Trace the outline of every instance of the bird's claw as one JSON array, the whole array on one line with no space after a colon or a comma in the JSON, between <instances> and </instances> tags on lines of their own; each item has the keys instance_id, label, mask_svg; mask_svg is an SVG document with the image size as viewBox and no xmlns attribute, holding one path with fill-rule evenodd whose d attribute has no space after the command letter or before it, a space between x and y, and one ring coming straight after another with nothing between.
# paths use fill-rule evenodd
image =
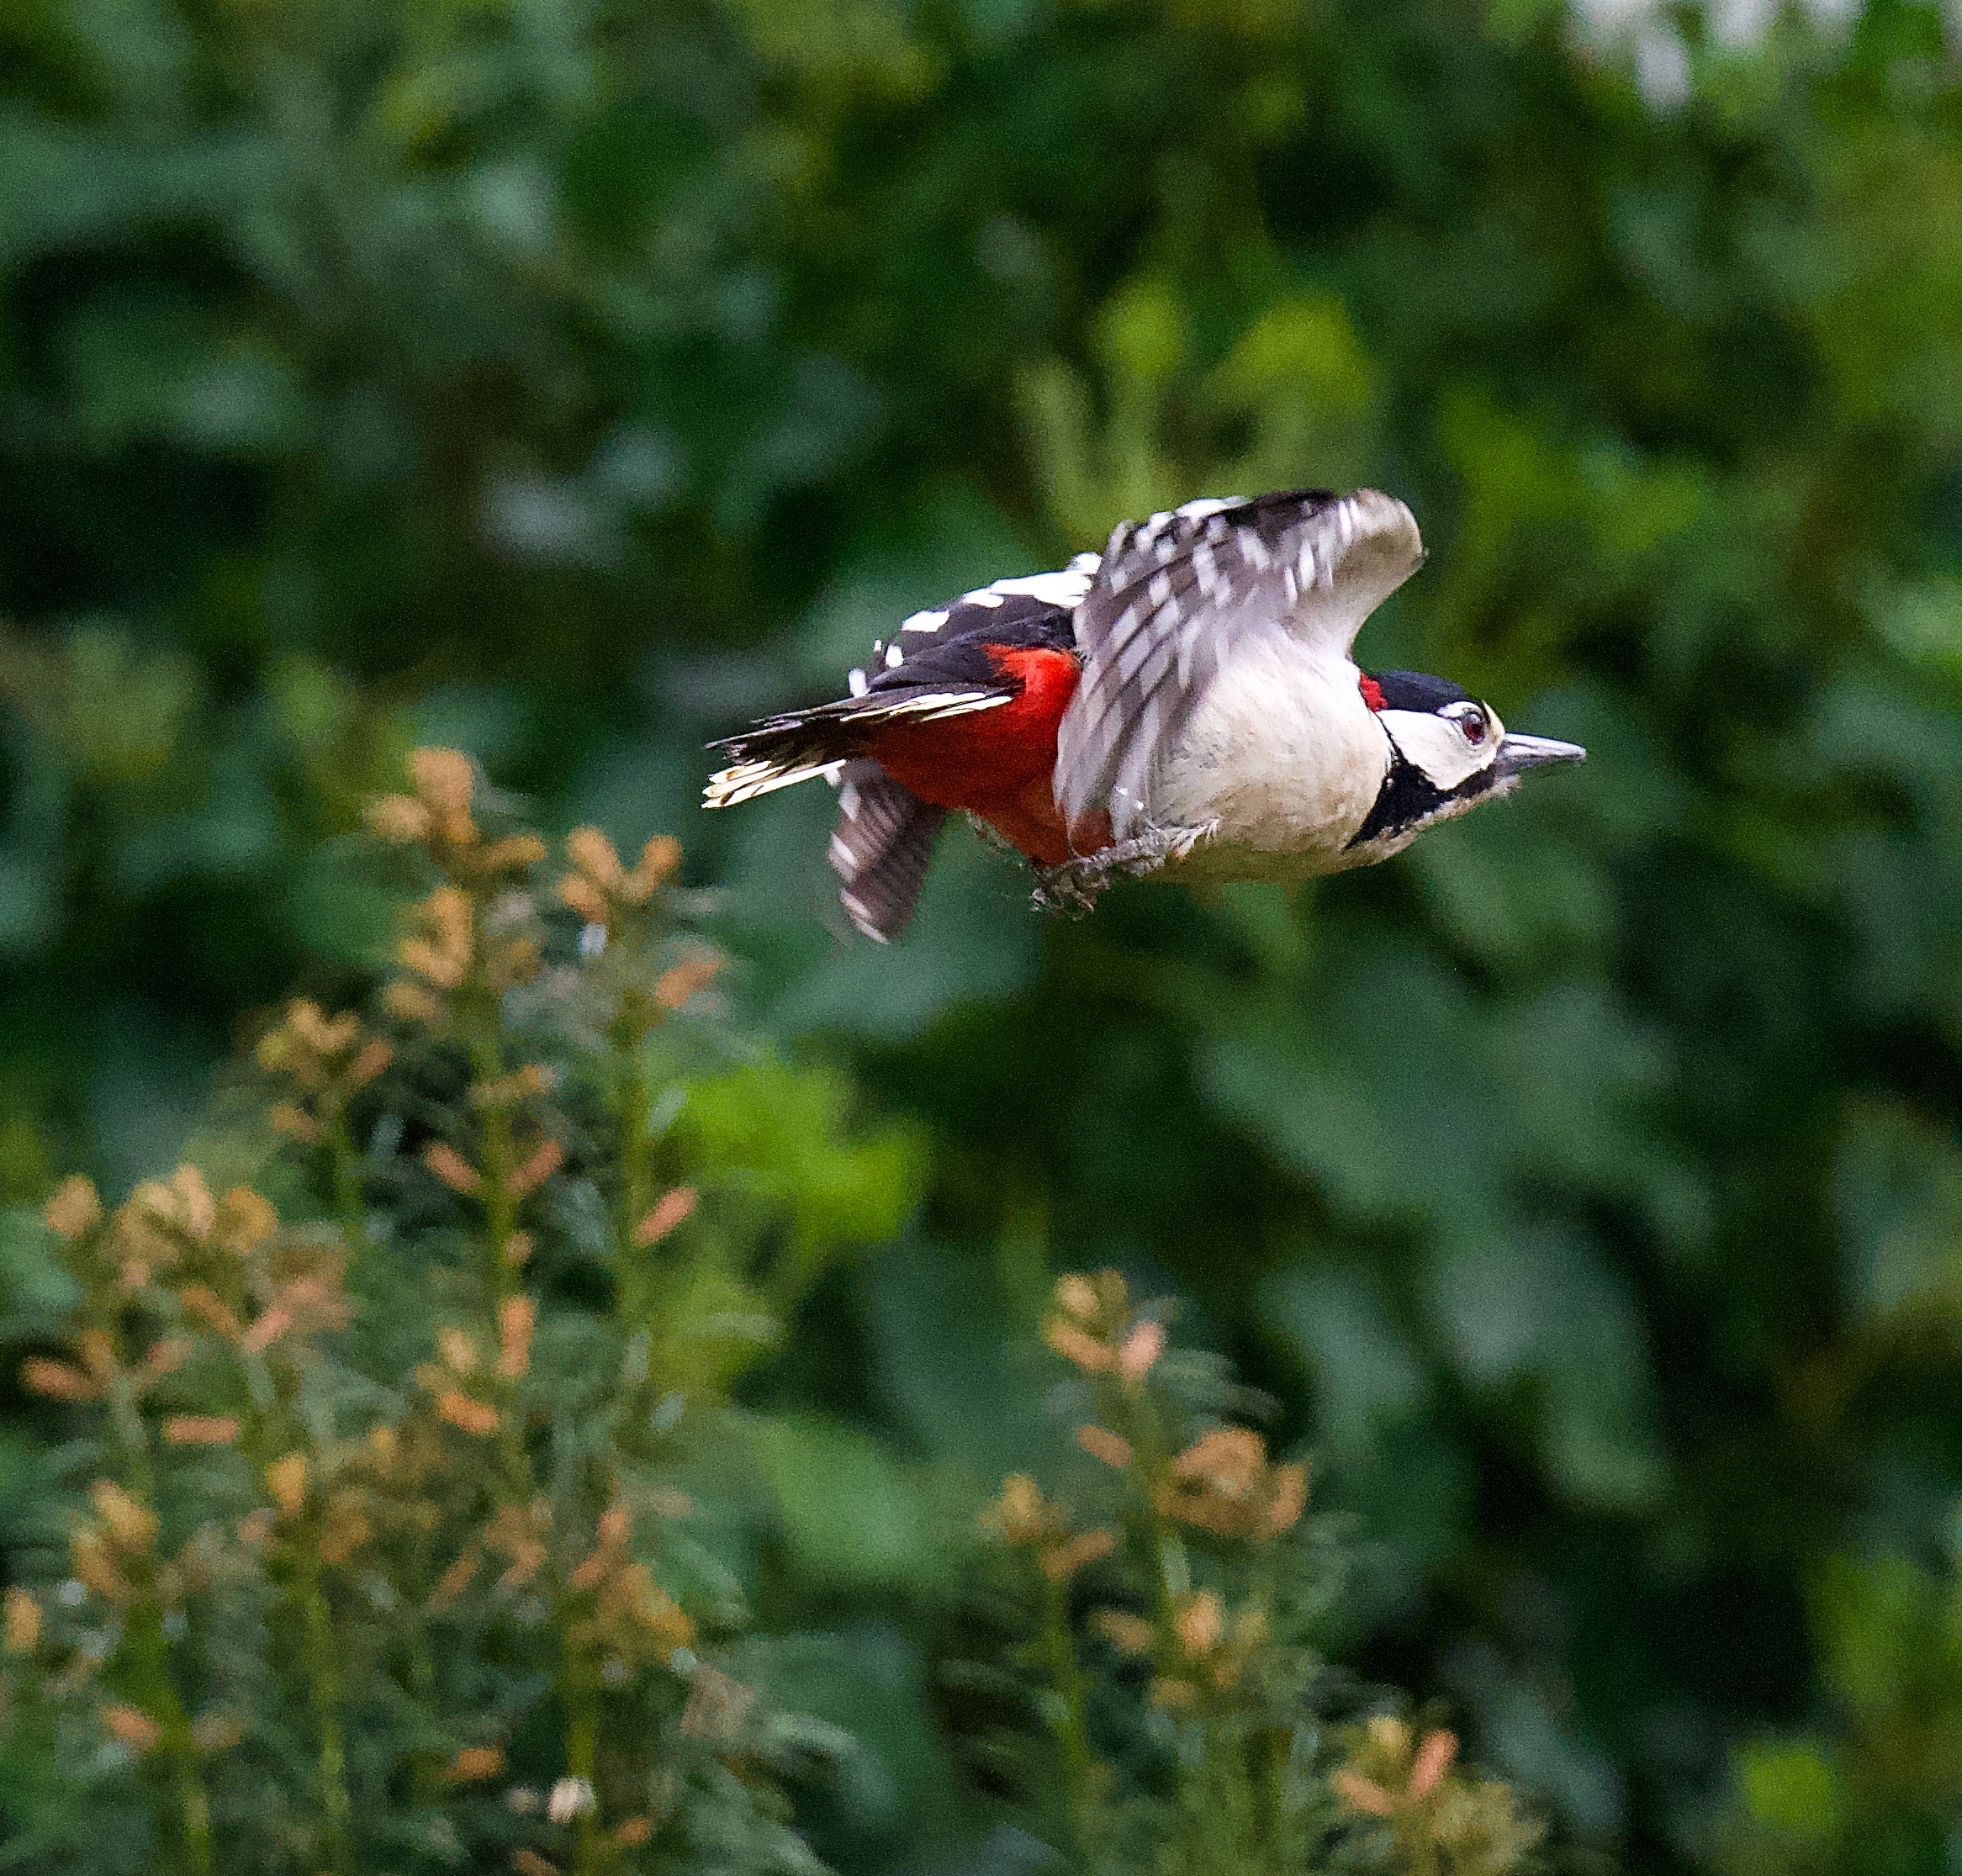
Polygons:
<instances>
[{"instance_id":1,"label":"bird's claw","mask_svg":"<svg viewBox=\"0 0 1962 1876\"><path fill-rule=\"evenodd\" d=\"M1145 832L1053 867L1036 867L1037 884L1032 900L1037 910L1080 916L1090 911L1117 872L1143 878L1171 861L1186 859L1195 846L1214 831L1217 822L1198 827L1148 828Z\"/></svg>"},{"instance_id":2,"label":"bird's claw","mask_svg":"<svg viewBox=\"0 0 1962 1876\"><path fill-rule=\"evenodd\" d=\"M1054 867L1034 866L1037 883L1032 895L1032 906L1039 912L1079 917L1092 910L1099 894L1108 883L1106 875L1086 869L1082 861L1072 861Z\"/></svg>"}]
</instances>

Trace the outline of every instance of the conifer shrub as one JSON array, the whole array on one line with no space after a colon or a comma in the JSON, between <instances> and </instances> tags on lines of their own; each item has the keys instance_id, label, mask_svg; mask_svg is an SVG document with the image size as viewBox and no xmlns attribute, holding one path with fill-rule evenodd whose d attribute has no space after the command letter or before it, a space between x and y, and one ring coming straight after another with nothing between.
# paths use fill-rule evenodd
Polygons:
<instances>
[{"instance_id":1,"label":"conifer shrub","mask_svg":"<svg viewBox=\"0 0 1962 1876\"><path fill-rule=\"evenodd\" d=\"M414 882L393 974L360 1011L294 998L266 1028L186 1162L111 1206L81 1176L60 1185L34 1224L36 1256L14 1256L11 1323L55 1509L12 1544L0 1639L0 1866L82 1871L296 1872L799 1872L822 1867L795 1825L795 1791L853 1752L850 1738L771 1698L771 1652L701 1501L750 1472L737 1387L838 1257L898 1231L918 1184L918 1149L904 1130L854 1125L840 1086L738 1035L716 1000L723 957L697 933L672 840L652 840L630 865L596 829L574 832L560 859L501 812L460 753L424 748L410 757L413 790L376 801L368 828ZM1202 1873L1348 1870L1489 1876L1515 1868L1534 1840L1506 1788L1457 1770L1452 1736L1385 1712L1330 1726L1328 1677L1302 1637L1332 1579L1301 1461L1275 1461L1217 1362L1168 1348L1164 1307L1136 1308L1118 1275L1061 1278L1045 1328L1081 1464L1060 1482L1016 1473L979 1519L972 1577L991 1658L965 1664L1004 1701L991 1791L1075 1868Z\"/></svg>"},{"instance_id":2,"label":"conifer shrub","mask_svg":"<svg viewBox=\"0 0 1962 1876\"><path fill-rule=\"evenodd\" d=\"M1082 1461L1062 1488L1014 1473L982 1518L1005 1553L993 1586L1004 1662L1044 1729L1040 1751L1005 1728L1003 1754L1046 1830L1087 1870L1178 1872L1178 1876L1266 1876L1312 1870L1405 1871L1411 1876L1494 1876L1517 1867L1538 1838L1507 1786L1458 1771L1456 1736L1383 1710L1343 1726L1325 1718L1335 1687L1306 1636L1340 1582L1332 1532L1309 1518L1306 1462L1276 1462L1260 1432L1227 1416L1256 1405L1214 1358L1169 1346L1166 1303L1135 1307L1119 1272L1060 1277L1042 1334L1071 1371L1055 1394Z\"/></svg>"}]
</instances>

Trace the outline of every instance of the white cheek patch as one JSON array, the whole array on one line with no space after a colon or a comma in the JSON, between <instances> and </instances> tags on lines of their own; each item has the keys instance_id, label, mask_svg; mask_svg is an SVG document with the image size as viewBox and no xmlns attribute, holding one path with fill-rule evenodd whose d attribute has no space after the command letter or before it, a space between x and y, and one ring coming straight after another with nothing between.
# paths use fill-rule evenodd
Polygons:
<instances>
[{"instance_id":1,"label":"white cheek patch","mask_svg":"<svg viewBox=\"0 0 1962 1876\"><path fill-rule=\"evenodd\" d=\"M1456 721L1430 713L1385 709L1378 716L1404 758L1420 769L1441 792L1450 793L1494 760L1502 733L1495 718L1490 720L1485 741L1473 748Z\"/></svg>"}]
</instances>

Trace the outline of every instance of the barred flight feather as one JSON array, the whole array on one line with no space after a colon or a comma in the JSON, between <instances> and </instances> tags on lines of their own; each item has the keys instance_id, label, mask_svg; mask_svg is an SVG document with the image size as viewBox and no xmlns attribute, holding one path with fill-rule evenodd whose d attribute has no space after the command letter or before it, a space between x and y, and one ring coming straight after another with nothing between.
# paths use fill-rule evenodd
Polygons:
<instances>
[{"instance_id":1,"label":"barred flight feather","mask_svg":"<svg viewBox=\"0 0 1962 1876\"><path fill-rule=\"evenodd\" d=\"M1093 584L1075 611L1075 631L1084 678L1059 730L1056 800L1071 826L1104 809L1118 839L1143 827L1154 771L1171 752L1224 662L1261 633L1284 633L1343 660L1363 617L1422 560L1415 526L1403 504L1369 490L1342 499L1326 490L1296 490L1236 502L1208 499L1113 530Z\"/></svg>"},{"instance_id":2,"label":"barred flight feather","mask_svg":"<svg viewBox=\"0 0 1962 1876\"><path fill-rule=\"evenodd\" d=\"M848 764L838 778L840 816L829 843L828 858L840 880L839 901L858 931L879 943L890 943L902 935L911 922L946 811L923 801L869 760Z\"/></svg>"}]
</instances>

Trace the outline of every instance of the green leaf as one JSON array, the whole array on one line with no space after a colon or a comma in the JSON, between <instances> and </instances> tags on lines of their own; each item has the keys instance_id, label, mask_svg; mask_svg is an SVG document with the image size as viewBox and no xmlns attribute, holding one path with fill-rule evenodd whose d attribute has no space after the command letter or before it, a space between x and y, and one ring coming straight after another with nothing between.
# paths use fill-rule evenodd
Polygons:
<instances>
[{"instance_id":1,"label":"green leaf","mask_svg":"<svg viewBox=\"0 0 1962 1876\"><path fill-rule=\"evenodd\" d=\"M911 1477L873 1438L833 1422L814 1419L757 1422L752 1435L756 1458L775 1496L787 1540L801 1567L821 1581L847 1589L896 1588L922 1584L942 1572L946 1560L933 1543L926 1505Z\"/></svg>"}]
</instances>

